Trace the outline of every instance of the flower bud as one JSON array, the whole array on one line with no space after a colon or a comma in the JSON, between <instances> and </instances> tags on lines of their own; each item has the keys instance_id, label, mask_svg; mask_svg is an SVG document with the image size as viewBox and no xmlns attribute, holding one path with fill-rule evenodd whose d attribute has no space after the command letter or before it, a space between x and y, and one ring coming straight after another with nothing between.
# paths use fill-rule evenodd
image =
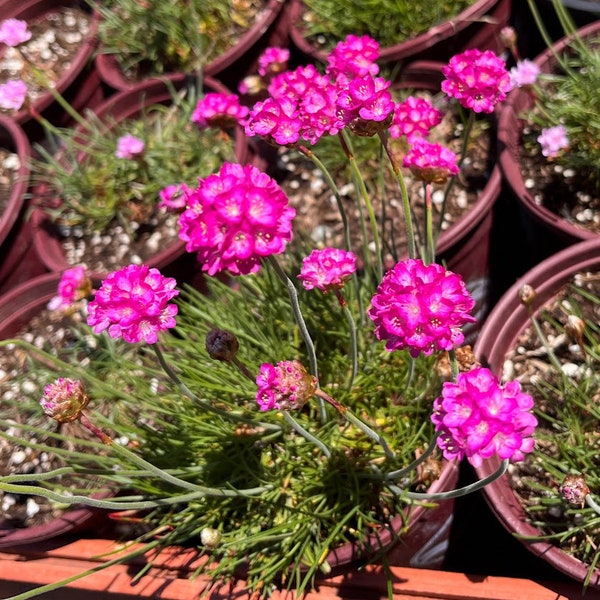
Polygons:
<instances>
[{"instance_id":1,"label":"flower bud","mask_svg":"<svg viewBox=\"0 0 600 600\"><path fill-rule=\"evenodd\" d=\"M227 362L232 361L239 348L239 343L236 337L233 333L224 330L216 329L212 329L206 336L206 349L210 357L216 360Z\"/></svg>"},{"instance_id":2,"label":"flower bud","mask_svg":"<svg viewBox=\"0 0 600 600\"><path fill-rule=\"evenodd\" d=\"M202 544L209 549L214 549L221 543L222 535L217 529L206 527L201 530L200 535L200 539Z\"/></svg>"},{"instance_id":3,"label":"flower bud","mask_svg":"<svg viewBox=\"0 0 600 600\"><path fill-rule=\"evenodd\" d=\"M573 475L575 474L569 474L564 477L563 483L559 486L559 491L564 500L571 504L579 505L583 507L586 497L590 492L590 490L586 483L585 478L583 474Z\"/></svg>"},{"instance_id":4,"label":"flower bud","mask_svg":"<svg viewBox=\"0 0 600 600\"><path fill-rule=\"evenodd\" d=\"M89 398L85 392L81 381L65 378L59 378L44 388L44 393L42 398L40 404L45 414L61 423L76 421L81 415L82 411L89 402Z\"/></svg>"},{"instance_id":5,"label":"flower bud","mask_svg":"<svg viewBox=\"0 0 600 600\"><path fill-rule=\"evenodd\" d=\"M519 294L519 298L522 304L527 307L531 306L535 299L537 294L532 286L528 284L524 284L520 289L518 293Z\"/></svg>"},{"instance_id":6,"label":"flower bud","mask_svg":"<svg viewBox=\"0 0 600 600\"><path fill-rule=\"evenodd\" d=\"M516 31L513 27L508 26L501 28L500 35L500 40L503 46L508 49L514 52L517 44L517 35Z\"/></svg>"},{"instance_id":7,"label":"flower bud","mask_svg":"<svg viewBox=\"0 0 600 600\"><path fill-rule=\"evenodd\" d=\"M569 315L566 322L565 326L565 330L569 336L571 336L581 347L583 340L583 334L584 334L586 325L584 320L579 317L575 315Z\"/></svg>"}]
</instances>

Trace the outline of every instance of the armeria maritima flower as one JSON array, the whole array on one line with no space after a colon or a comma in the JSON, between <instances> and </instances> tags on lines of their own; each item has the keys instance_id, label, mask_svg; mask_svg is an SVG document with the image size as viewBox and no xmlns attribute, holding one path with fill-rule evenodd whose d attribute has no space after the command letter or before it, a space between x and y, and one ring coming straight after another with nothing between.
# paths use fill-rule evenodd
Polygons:
<instances>
[{"instance_id":1,"label":"armeria maritima flower","mask_svg":"<svg viewBox=\"0 0 600 600\"><path fill-rule=\"evenodd\" d=\"M525 59L517 62L515 66L509 71L512 87L522 87L531 86L536 83L538 77L541 71L540 67L535 62Z\"/></svg>"},{"instance_id":2,"label":"armeria maritima flower","mask_svg":"<svg viewBox=\"0 0 600 600\"><path fill-rule=\"evenodd\" d=\"M533 398L522 391L519 382L511 381L502 386L490 370L482 366L467 372L459 373L455 382L444 382L442 390L442 395L434 401L434 410L431 418L439 434L437 442L447 460L466 458L475 468L481 464L482 460L496 455L500 458L515 461L523 460L524 454L533 451L534 441L532 436L538 421L531 411L534 404Z\"/></svg>"},{"instance_id":3,"label":"armeria maritima flower","mask_svg":"<svg viewBox=\"0 0 600 600\"><path fill-rule=\"evenodd\" d=\"M483 112L488 113L493 112L495 105L505 99L507 94L512 88L511 79L506 67L505 61L490 50L483 51L473 48L452 57L447 65L442 68L442 72L446 79L441 83L441 88L448 96L456 98L464 107L472 110L477 113Z\"/></svg>"},{"instance_id":4,"label":"armeria maritima flower","mask_svg":"<svg viewBox=\"0 0 600 600\"><path fill-rule=\"evenodd\" d=\"M127 134L117 139L117 148L114 155L118 158L127 159L132 159L144 152L145 144L143 140L130 134Z\"/></svg>"},{"instance_id":5,"label":"armeria maritima flower","mask_svg":"<svg viewBox=\"0 0 600 600\"><path fill-rule=\"evenodd\" d=\"M305 289L310 290L316 288L324 292L334 289L340 289L348 278L356 271L356 257L353 252L334 248L314 249L310 255L306 256L303 260L301 271L298 277L302 282Z\"/></svg>"},{"instance_id":6,"label":"armeria maritima flower","mask_svg":"<svg viewBox=\"0 0 600 600\"><path fill-rule=\"evenodd\" d=\"M58 294L51 299L48 305L48 310L67 310L76 302L85 298L92 292L92 283L87 274L84 266L76 266L63 272L58 285Z\"/></svg>"},{"instance_id":7,"label":"armeria maritima flower","mask_svg":"<svg viewBox=\"0 0 600 600\"><path fill-rule=\"evenodd\" d=\"M164 277L157 269L142 265L131 264L117 271L111 272L104 280L93 301L89 302L87 323L96 334L107 330L111 337L117 339L121 337L128 343L144 341L150 344L156 343L159 333L176 326L175 317L179 307L169 302L180 293L175 288L177 282L174 278Z\"/></svg>"},{"instance_id":8,"label":"armeria maritima flower","mask_svg":"<svg viewBox=\"0 0 600 600\"><path fill-rule=\"evenodd\" d=\"M280 73L286 69L290 54L290 49L278 47L267 47L258 58L258 72L261 77L273 76L274 75Z\"/></svg>"},{"instance_id":9,"label":"armeria maritima flower","mask_svg":"<svg viewBox=\"0 0 600 600\"><path fill-rule=\"evenodd\" d=\"M409 259L398 263L385 274L372 300L368 314L376 326L375 333L378 339L386 341L386 347L389 351L407 348L414 358L421 354L430 355L436 350L450 350L464 342L464 336L461 329L464 324L474 322L475 318L470 313L474 307L475 303L460 276L435 263L426 266L420 259Z\"/></svg>"},{"instance_id":10,"label":"armeria maritima flower","mask_svg":"<svg viewBox=\"0 0 600 600\"><path fill-rule=\"evenodd\" d=\"M402 102L396 105L393 116L392 123L389 129L391 138L398 138L404 135L411 144L416 137L426 137L431 129L440 123L443 117L442 113L432 105L430 101L424 98L414 96L410 96Z\"/></svg>"},{"instance_id":11,"label":"armeria maritima flower","mask_svg":"<svg viewBox=\"0 0 600 600\"><path fill-rule=\"evenodd\" d=\"M327 63L326 72L332 79L362 77L368 75L373 76L377 75L379 71L379 67L376 62L379 57L379 43L368 35L358 36L351 34L336 45L329 54L327 58Z\"/></svg>"},{"instance_id":12,"label":"armeria maritima flower","mask_svg":"<svg viewBox=\"0 0 600 600\"><path fill-rule=\"evenodd\" d=\"M10 80L5 83L0 85L0 108L6 110L19 110L24 103L27 96L28 90L27 84L21 80Z\"/></svg>"},{"instance_id":13,"label":"armeria maritima flower","mask_svg":"<svg viewBox=\"0 0 600 600\"><path fill-rule=\"evenodd\" d=\"M45 386L43 395L40 401L40 404L45 414L50 417L61 423L76 421L80 417L82 410L89 404L89 398L85 392L82 383L78 380L66 378L58 378L52 383Z\"/></svg>"},{"instance_id":14,"label":"armeria maritima flower","mask_svg":"<svg viewBox=\"0 0 600 600\"><path fill-rule=\"evenodd\" d=\"M190 119L201 129L205 129L210 127L226 130L231 128L239 124L243 125L249 112L248 107L241 105L238 96L234 94L229 94L213 92L207 94L198 101Z\"/></svg>"},{"instance_id":15,"label":"armeria maritima flower","mask_svg":"<svg viewBox=\"0 0 600 600\"><path fill-rule=\"evenodd\" d=\"M429 183L443 183L451 176L456 175L459 171L456 154L448 148L435 143L430 142L421 137L416 137L413 141L411 148L404 157L403 163L403 167L408 168L417 178Z\"/></svg>"},{"instance_id":16,"label":"armeria maritima flower","mask_svg":"<svg viewBox=\"0 0 600 600\"><path fill-rule=\"evenodd\" d=\"M563 150L569 147L569 141L566 128L562 125L557 125L552 127L543 129L537 140L541 146L543 155L550 158L556 157Z\"/></svg>"},{"instance_id":17,"label":"armeria maritima flower","mask_svg":"<svg viewBox=\"0 0 600 600\"><path fill-rule=\"evenodd\" d=\"M258 388L256 399L261 411L300 409L314 394L317 388L317 379L309 373L299 361L281 361L275 365L268 363L262 364L256 382Z\"/></svg>"},{"instance_id":18,"label":"armeria maritima flower","mask_svg":"<svg viewBox=\"0 0 600 600\"><path fill-rule=\"evenodd\" d=\"M177 184L172 184L167 186L159 191L159 196L160 200L158 204L158 209L165 209L168 211L179 211L185 209L187 202L187 194L192 190L184 183Z\"/></svg>"},{"instance_id":19,"label":"armeria maritima flower","mask_svg":"<svg viewBox=\"0 0 600 600\"><path fill-rule=\"evenodd\" d=\"M188 252L197 252L203 270L212 275L226 270L235 275L249 274L258 271L263 257L282 253L292 237L292 222L296 210L290 206L288 199L275 180L252 165L243 165L225 162L218 173L200 180L198 187L187 194L188 207L179 217L179 237L185 241Z\"/></svg>"},{"instance_id":20,"label":"armeria maritima flower","mask_svg":"<svg viewBox=\"0 0 600 600\"><path fill-rule=\"evenodd\" d=\"M28 41L32 35L31 30L30 32L26 21L13 18L9 18L0 22L0 43L13 47Z\"/></svg>"}]
</instances>

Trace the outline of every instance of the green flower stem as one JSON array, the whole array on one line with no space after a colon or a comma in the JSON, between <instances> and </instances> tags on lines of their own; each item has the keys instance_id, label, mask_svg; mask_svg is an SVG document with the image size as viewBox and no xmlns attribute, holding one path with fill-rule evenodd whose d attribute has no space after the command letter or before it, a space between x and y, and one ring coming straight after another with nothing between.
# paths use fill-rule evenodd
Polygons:
<instances>
[{"instance_id":1,"label":"green flower stem","mask_svg":"<svg viewBox=\"0 0 600 600\"><path fill-rule=\"evenodd\" d=\"M72 576L50 584L44 585L10 597L5 598L5 600L28 600L53 591L58 590L71 583L108 568L112 566L125 563L129 560L145 554L149 551L152 550L161 544L161 540L156 539L123 555L76 574Z\"/></svg>"},{"instance_id":2,"label":"green flower stem","mask_svg":"<svg viewBox=\"0 0 600 600\"><path fill-rule=\"evenodd\" d=\"M366 435L381 446L387 458L391 460L395 459L396 455L391 449L387 442L380 434L375 431L355 415L346 407L342 405L336 400L320 389L317 389L315 394L333 407L349 422L355 426Z\"/></svg>"},{"instance_id":3,"label":"green flower stem","mask_svg":"<svg viewBox=\"0 0 600 600\"><path fill-rule=\"evenodd\" d=\"M431 183L424 182L425 201L426 213L426 239L425 264L429 264L435 261L435 241L433 233L433 229Z\"/></svg>"},{"instance_id":4,"label":"green flower stem","mask_svg":"<svg viewBox=\"0 0 600 600\"><path fill-rule=\"evenodd\" d=\"M385 150L391 165L393 171L399 184L403 206L404 219L406 231L409 258L413 259L416 258L416 244L410 204L410 200L405 180L399 165L397 163L389 146L388 139L386 132L379 132L379 138Z\"/></svg>"},{"instance_id":5,"label":"green flower stem","mask_svg":"<svg viewBox=\"0 0 600 600\"><path fill-rule=\"evenodd\" d=\"M355 321L341 290L335 288L334 292L347 319L350 335L350 340L351 346L350 351L352 363L352 367L350 380L348 384L349 390L352 386L358 370L358 350L357 331Z\"/></svg>"},{"instance_id":6,"label":"green flower stem","mask_svg":"<svg viewBox=\"0 0 600 600\"><path fill-rule=\"evenodd\" d=\"M181 380L167 362L158 344L153 344L152 347L162 368L181 393L193 402L198 404L209 411L222 417L227 420L230 420L247 423L262 427L267 430L280 431L281 429L278 425L264 422L258 422L251 418L244 417L236 413L220 409L201 399L192 392ZM250 374L250 379L254 379Z\"/></svg>"},{"instance_id":7,"label":"green flower stem","mask_svg":"<svg viewBox=\"0 0 600 600\"><path fill-rule=\"evenodd\" d=\"M585 498L586 504L596 512L596 513L600 515L600 506L594 499L591 494L587 494Z\"/></svg>"},{"instance_id":8,"label":"green flower stem","mask_svg":"<svg viewBox=\"0 0 600 600\"><path fill-rule=\"evenodd\" d=\"M328 448L317 438L309 432L296 421L289 412L284 410L282 412L284 417L294 430L307 440L315 445L320 449L327 459L331 459L331 454Z\"/></svg>"},{"instance_id":9,"label":"green flower stem","mask_svg":"<svg viewBox=\"0 0 600 600\"><path fill-rule=\"evenodd\" d=\"M436 434L432 439L428 447L424 453L404 468L389 472L384 475L385 480L391 480L403 477L410 473L414 470L428 458L433 453L437 446L437 439L438 435Z\"/></svg>"},{"instance_id":10,"label":"green flower stem","mask_svg":"<svg viewBox=\"0 0 600 600\"><path fill-rule=\"evenodd\" d=\"M379 237L379 231L373 206L368 192L366 186L364 178L357 163L354 155L351 151L348 142L348 134L345 128L339 138L342 143L343 148L355 177L357 183L359 187L359 191L367 209L368 214L375 247L376 263L376 272L377 280L380 281L383 275L383 259L381 249L381 243Z\"/></svg>"},{"instance_id":11,"label":"green flower stem","mask_svg":"<svg viewBox=\"0 0 600 600\"><path fill-rule=\"evenodd\" d=\"M505 459L501 463L497 470L487 477L471 484L446 492L431 493L423 492L423 493L407 491L392 485L388 486L390 490L396 495L406 497L415 500L443 500L455 498L467 495L482 488L491 483L506 473L509 465L509 460Z\"/></svg>"}]
</instances>

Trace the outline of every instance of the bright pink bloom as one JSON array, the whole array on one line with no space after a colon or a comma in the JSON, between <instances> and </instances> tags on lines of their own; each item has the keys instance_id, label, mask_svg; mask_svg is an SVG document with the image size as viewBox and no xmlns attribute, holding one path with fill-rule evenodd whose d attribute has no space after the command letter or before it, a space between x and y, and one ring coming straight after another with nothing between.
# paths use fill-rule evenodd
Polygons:
<instances>
[{"instance_id":1,"label":"bright pink bloom","mask_svg":"<svg viewBox=\"0 0 600 600\"><path fill-rule=\"evenodd\" d=\"M43 395L40 401L40 404L45 414L50 417L61 423L76 421L81 415L82 410L88 405L89 399L81 382L77 380L66 378L58 378L52 383L45 386Z\"/></svg>"},{"instance_id":2,"label":"bright pink bloom","mask_svg":"<svg viewBox=\"0 0 600 600\"><path fill-rule=\"evenodd\" d=\"M386 347L389 351L407 348L413 357L417 357L422 352L426 355L430 355L436 350L450 350L463 343L464 337L461 328L464 324L476 321L470 314L475 303L460 276L435 263L426 266L420 259L409 259L398 263L385 274L373 298L368 313L376 326L375 333L378 339L386 341Z\"/></svg>"},{"instance_id":3,"label":"bright pink bloom","mask_svg":"<svg viewBox=\"0 0 600 600\"><path fill-rule=\"evenodd\" d=\"M258 271L263 257L284 252L287 242L292 239L292 221L295 215L295 209L290 207L288 199L275 180L251 165L224 163L219 172L200 180L198 187L187 195L188 207L179 217L179 237L186 242L188 252L197 252L203 270L211 275L226 270L235 275L246 274Z\"/></svg>"},{"instance_id":4,"label":"bright pink bloom","mask_svg":"<svg viewBox=\"0 0 600 600\"><path fill-rule=\"evenodd\" d=\"M256 382L258 388L256 399L261 411L300 409L314 394L317 388L317 382L315 377L309 374L299 361L282 361L274 365L267 363L262 363Z\"/></svg>"},{"instance_id":5,"label":"bright pink bloom","mask_svg":"<svg viewBox=\"0 0 600 600\"><path fill-rule=\"evenodd\" d=\"M489 50L469 49L460 54L453 56L447 65L442 68L442 72L446 79L441 83L441 88L448 96L456 98L463 106L477 112L491 113L497 103L503 101L508 93L512 88L510 76L506 68L505 61Z\"/></svg>"},{"instance_id":6,"label":"bright pink bloom","mask_svg":"<svg viewBox=\"0 0 600 600\"><path fill-rule=\"evenodd\" d=\"M286 69L290 54L289 50L287 48L273 47L269 47L259 56L258 63L258 73L263 77L279 73Z\"/></svg>"},{"instance_id":7,"label":"bright pink bloom","mask_svg":"<svg viewBox=\"0 0 600 600\"><path fill-rule=\"evenodd\" d=\"M1 109L18 111L22 106L27 96L28 89L26 83L21 80L10 80L5 83L0 85L0 107Z\"/></svg>"},{"instance_id":8,"label":"bright pink bloom","mask_svg":"<svg viewBox=\"0 0 600 600\"><path fill-rule=\"evenodd\" d=\"M92 288L92 284L83 266L76 266L63 272L58 287L58 295L52 298L48 304L48 310L64 310L68 309L76 302L88 296L91 292Z\"/></svg>"},{"instance_id":9,"label":"bright pink bloom","mask_svg":"<svg viewBox=\"0 0 600 600\"><path fill-rule=\"evenodd\" d=\"M159 209L165 209L169 211L179 211L185 209L187 202L187 195L191 190L185 183L168 185L159 192L159 196L160 200L158 204Z\"/></svg>"},{"instance_id":10,"label":"bright pink bloom","mask_svg":"<svg viewBox=\"0 0 600 600\"><path fill-rule=\"evenodd\" d=\"M27 22L25 21L13 18L9 18L0 22L0 42L13 47L25 42L29 40L32 35L28 28Z\"/></svg>"},{"instance_id":11,"label":"bright pink bloom","mask_svg":"<svg viewBox=\"0 0 600 600\"><path fill-rule=\"evenodd\" d=\"M249 137L256 135L263 137L279 145L287 145L294 144L299 140L301 124L296 104L292 99L284 98L268 98L264 101L257 102L252 109L245 125L245 132Z\"/></svg>"},{"instance_id":12,"label":"bright pink bloom","mask_svg":"<svg viewBox=\"0 0 600 600\"><path fill-rule=\"evenodd\" d=\"M458 173L457 156L448 148L428 141L421 137L416 137L413 142L409 152L404 156L403 167L410 169L415 176L427 182L442 183L449 177Z\"/></svg>"},{"instance_id":13,"label":"bright pink bloom","mask_svg":"<svg viewBox=\"0 0 600 600\"><path fill-rule=\"evenodd\" d=\"M398 138L403 135L407 137L408 142L412 143L416 137L426 137L431 129L439 124L442 120L443 116L441 112L433 106L427 99L413 96L410 96L402 102L396 105L394 112L392 123L389 129L391 138Z\"/></svg>"},{"instance_id":14,"label":"bright pink bloom","mask_svg":"<svg viewBox=\"0 0 600 600\"><path fill-rule=\"evenodd\" d=\"M434 409L431 418L439 434L437 442L447 460L467 458L471 465L478 467L484 459L497 455L501 459L519 461L524 459L524 454L533 451L534 441L532 435L538 422L531 410L534 404L533 398L522 391L519 382L513 381L501 386L497 379L489 369L481 367L467 372L459 373L455 382L447 382L443 384L442 395L434 401Z\"/></svg>"},{"instance_id":15,"label":"bright pink bloom","mask_svg":"<svg viewBox=\"0 0 600 600\"><path fill-rule=\"evenodd\" d=\"M333 248L320 249L313 250L310 255L304 258L300 273L298 277L302 282L305 289L310 290L316 288L324 292L334 289L338 289L342 288L345 282L356 270L356 257L353 252Z\"/></svg>"},{"instance_id":16,"label":"bright pink bloom","mask_svg":"<svg viewBox=\"0 0 600 600\"><path fill-rule=\"evenodd\" d=\"M115 153L116 158L128 159L132 159L143 152L145 147L144 141L130 134L127 134L117 139L117 149Z\"/></svg>"},{"instance_id":17,"label":"bright pink bloom","mask_svg":"<svg viewBox=\"0 0 600 600\"><path fill-rule=\"evenodd\" d=\"M213 128L219 128L225 130L230 129L239 124L243 125L249 112L248 107L240 105L239 98L236 94L214 93L208 93L198 101L191 117L192 122L196 123L200 129Z\"/></svg>"},{"instance_id":18,"label":"bright pink bloom","mask_svg":"<svg viewBox=\"0 0 600 600\"><path fill-rule=\"evenodd\" d=\"M379 72L379 68L376 62L379 57L379 43L375 40L366 35L360 37L355 35L350 34L344 40L339 42L327 57L328 65L325 72L333 79L338 79L339 76L346 77L350 79L356 77L363 77L367 75L374 76Z\"/></svg>"},{"instance_id":19,"label":"bright pink bloom","mask_svg":"<svg viewBox=\"0 0 600 600\"><path fill-rule=\"evenodd\" d=\"M562 124L548 128L544 128L537 140L540 144L542 148L542 154L547 157L554 157L558 155L561 150L568 148L569 142L566 129Z\"/></svg>"},{"instance_id":20,"label":"bright pink bloom","mask_svg":"<svg viewBox=\"0 0 600 600\"><path fill-rule=\"evenodd\" d=\"M180 293L175 289L176 280L162 275L157 269L142 265L131 264L117 271L111 272L104 280L93 301L88 304L88 315L87 322L96 334L108 329L108 335L115 339L122 337L127 343L136 343L143 340L150 345L156 343L159 333L176 326L175 317L179 307L168 302Z\"/></svg>"},{"instance_id":21,"label":"bright pink bloom","mask_svg":"<svg viewBox=\"0 0 600 600\"><path fill-rule=\"evenodd\" d=\"M530 86L536 83L538 77L541 71L539 66L535 62L525 59L517 62L517 63L509 72L512 87L519 87Z\"/></svg>"}]
</instances>

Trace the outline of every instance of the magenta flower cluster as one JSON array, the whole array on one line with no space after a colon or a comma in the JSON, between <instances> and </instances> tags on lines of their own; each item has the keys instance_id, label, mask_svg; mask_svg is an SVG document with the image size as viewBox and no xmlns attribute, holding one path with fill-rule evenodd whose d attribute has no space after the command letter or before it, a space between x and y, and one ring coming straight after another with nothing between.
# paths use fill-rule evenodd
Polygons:
<instances>
[{"instance_id":1,"label":"magenta flower cluster","mask_svg":"<svg viewBox=\"0 0 600 600\"><path fill-rule=\"evenodd\" d=\"M159 199L158 208L167 210L168 211L180 211L186 208L187 200L187 194L192 190L184 183L183 183L169 185L159 191Z\"/></svg>"},{"instance_id":2,"label":"magenta flower cluster","mask_svg":"<svg viewBox=\"0 0 600 600\"><path fill-rule=\"evenodd\" d=\"M524 459L524 454L532 452L534 446L533 433L537 424L537 420L531 411L534 403L532 397L522 391L518 381L512 381L502 386L488 368L479 367L464 373L459 373L455 382L447 382L443 384L442 395L435 400L432 420L438 433L437 443L447 460L466 458L474 467L478 467L484 459L497 455L501 459L519 461Z\"/></svg>"},{"instance_id":3,"label":"magenta flower cluster","mask_svg":"<svg viewBox=\"0 0 600 600\"><path fill-rule=\"evenodd\" d=\"M215 128L226 130L238 125L243 125L249 112L248 107L241 105L238 96L234 94L212 92L204 95L197 103L191 117L192 122L196 123L200 129Z\"/></svg>"},{"instance_id":4,"label":"magenta flower cluster","mask_svg":"<svg viewBox=\"0 0 600 600\"><path fill-rule=\"evenodd\" d=\"M482 51L474 47L452 57L447 65L442 68L442 73L446 78L442 83L442 90L449 96L457 99L461 105L476 112L492 113L496 105L505 99L508 92L512 89L511 78L506 68L505 61L490 50Z\"/></svg>"},{"instance_id":5,"label":"magenta flower cluster","mask_svg":"<svg viewBox=\"0 0 600 600\"><path fill-rule=\"evenodd\" d=\"M258 72L260 76L264 78L274 74L276 74L284 70L291 54L287 48L269 47L259 56L258 63Z\"/></svg>"},{"instance_id":6,"label":"magenta flower cluster","mask_svg":"<svg viewBox=\"0 0 600 600\"><path fill-rule=\"evenodd\" d=\"M378 339L386 341L386 347L389 351L407 348L414 358L421 354L429 355L438 350L448 351L463 343L464 337L461 329L465 324L475 322L474 317L470 314L476 304L460 276L435 263L426 266L421 259L409 259L398 263L385 274L372 300L368 314L375 324L375 333Z\"/></svg>"},{"instance_id":7,"label":"magenta flower cluster","mask_svg":"<svg viewBox=\"0 0 600 600\"><path fill-rule=\"evenodd\" d=\"M414 138L411 148L404 157L403 162L404 167L410 169L413 174L420 179L426 182L433 183L443 183L451 176L456 175L459 171L456 154L448 148L435 143L430 142L421 137Z\"/></svg>"},{"instance_id":8,"label":"magenta flower cluster","mask_svg":"<svg viewBox=\"0 0 600 600\"><path fill-rule=\"evenodd\" d=\"M417 137L427 137L431 129L441 123L443 116L441 112L437 108L433 107L430 101L425 98L413 96L408 96L404 101L397 104L393 116L389 131L391 138L398 138L402 136L406 136L408 142L412 144Z\"/></svg>"},{"instance_id":9,"label":"magenta flower cluster","mask_svg":"<svg viewBox=\"0 0 600 600\"><path fill-rule=\"evenodd\" d=\"M268 363L262 364L256 379L257 391L256 400L261 411L300 409L313 395L317 388L316 378L308 373L299 361L281 361L275 365Z\"/></svg>"},{"instance_id":10,"label":"magenta flower cluster","mask_svg":"<svg viewBox=\"0 0 600 600\"><path fill-rule=\"evenodd\" d=\"M13 18L9 18L0 22L0 43L6 44L8 46L15 47L31 39L32 33L30 32L26 21Z\"/></svg>"},{"instance_id":11,"label":"magenta flower cluster","mask_svg":"<svg viewBox=\"0 0 600 600\"><path fill-rule=\"evenodd\" d=\"M569 141L566 128L562 124L547 128L543 128L537 140L541 147L542 154L547 157L550 158L556 157L561 151L569 147Z\"/></svg>"},{"instance_id":12,"label":"magenta flower cluster","mask_svg":"<svg viewBox=\"0 0 600 600\"><path fill-rule=\"evenodd\" d=\"M334 248L314 249L310 255L306 256L303 261L300 273L298 277L302 282L305 289L310 290L315 288L325 292L342 288L347 280L356 270L356 257L353 252Z\"/></svg>"},{"instance_id":13,"label":"magenta flower cluster","mask_svg":"<svg viewBox=\"0 0 600 600\"><path fill-rule=\"evenodd\" d=\"M338 79L340 76L345 80L356 77L375 76L379 73L379 68L376 62L379 57L379 43L367 35L359 36L350 34L343 40L337 44L328 56L327 61L326 73L334 80Z\"/></svg>"},{"instance_id":14,"label":"magenta flower cluster","mask_svg":"<svg viewBox=\"0 0 600 600\"><path fill-rule=\"evenodd\" d=\"M143 153L145 146L145 144L143 140L127 133L126 135L119 137L117 141L117 148L115 152L115 157L123 159L132 159Z\"/></svg>"},{"instance_id":15,"label":"magenta flower cluster","mask_svg":"<svg viewBox=\"0 0 600 600\"><path fill-rule=\"evenodd\" d=\"M198 187L187 194L187 208L179 217L179 237L186 242L188 252L196 252L203 269L211 275L225 270L237 276L259 271L262 258L284 252L287 242L292 239L292 221L295 216L295 209L290 206L288 199L277 183L269 176L252 165L242 165L231 163L224 163L219 172L200 180Z\"/></svg>"},{"instance_id":16,"label":"magenta flower cluster","mask_svg":"<svg viewBox=\"0 0 600 600\"><path fill-rule=\"evenodd\" d=\"M107 330L109 335L115 339L122 338L129 343L145 342L152 345L157 342L159 333L176 326L175 316L179 307L169 302L180 293L175 289L176 280L162 275L157 269L142 265L131 264L107 275L92 301L88 305L88 315L87 322L96 334Z\"/></svg>"},{"instance_id":17,"label":"magenta flower cluster","mask_svg":"<svg viewBox=\"0 0 600 600\"><path fill-rule=\"evenodd\" d=\"M52 298L48 304L48 310L67 310L76 302L84 298L91 292L92 284L83 266L77 266L68 269L62 273L58 286L58 294Z\"/></svg>"}]
</instances>

